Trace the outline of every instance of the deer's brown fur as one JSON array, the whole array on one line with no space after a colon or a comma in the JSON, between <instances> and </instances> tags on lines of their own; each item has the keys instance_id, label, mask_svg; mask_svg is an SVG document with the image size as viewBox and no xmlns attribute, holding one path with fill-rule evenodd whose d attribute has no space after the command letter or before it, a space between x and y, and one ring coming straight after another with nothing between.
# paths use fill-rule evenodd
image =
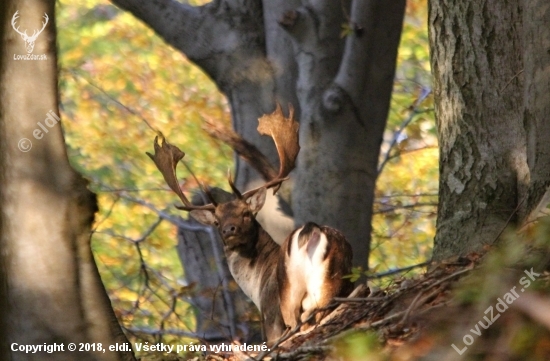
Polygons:
<instances>
[{"instance_id":1,"label":"deer's brown fur","mask_svg":"<svg viewBox=\"0 0 550 361\"><path fill-rule=\"evenodd\" d=\"M265 335L270 345L283 334L285 327L279 307L279 291L277 279L277 268L281 253L281 248L261 226L254 217L263 205L267 191L263 188L247 199L236 199L230 202L218 205L214 211L208 210L194 210L190 213L192 217L204 224L212 225L217 227L224 242L224 250L230 271L238 284L246 295L251 298L262 314Z\"/></svg>"}]
</instances>

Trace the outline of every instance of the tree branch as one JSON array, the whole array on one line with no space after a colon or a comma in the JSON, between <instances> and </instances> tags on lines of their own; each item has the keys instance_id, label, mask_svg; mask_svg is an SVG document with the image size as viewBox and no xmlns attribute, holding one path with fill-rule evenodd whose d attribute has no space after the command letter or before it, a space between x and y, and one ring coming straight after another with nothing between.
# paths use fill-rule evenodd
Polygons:
<instances>
[{"instance_id":1,"label":"tree branch","mask_svg":"<svg viewBox=\"0 0 550 361\"><path fill-rule=\"evenodd\" d=\"M131 13L150 27L160 36L170 44L185 53L197 53L208 52L209 45L204 50L202 44L194 44L194 31L201 20L201 12L199 7L195 7L172 0L112 0L112 3L123 9Z\"/></svg>"},{"instance_id":2,"label":"tree branch","mask_svg":"<svg viewBox=\"0 0 550 361\"><path fill-rule=\"evenodd\" d=\"M375 0L356 0L352 2L351 14L348 25L351 31L346 38L344 54L337 74L332 85L324 94L324 105L329 109L336 112L342 105L344 101L342 92L349 96L356 107L359 103L360 99L358 99L363 93L369 71L369 67L364 64L370 64L370 59L373 43L376 39L374 35L376 22L377 10L380 2Z\"/></svg>"},{"instance_id":3,"label":"tree branch","mask_svg":"<svg viewBox=\"0 0 550 361\"><path fill-rule=\"evenodd\" d=\"M297 50L300 52L322 54L325 47L339 47L338 41L327 44L323 42L337 39L332 30L339 27L343 19L342 9L338 1L328 0L318 0L314 1L304 1L303 5L293 10L284 11L278 22L299 45Z\"/></svg>"},{"instance_id":4,"label":"tree branch","mask_svg":"<svg viewBox=\"0 0 550 361\"><path fill-rule=\"evenodd\" d=\"M233 84L245 81L260 81L271 78L271 68L265 58L265 48L263 26L263 18L261 2L252 0L222 0L214 1L202 6L194 6L180 3L174 0L111 0L114 4L131 13L150 27L169 44L183 53L212 77L222 91L228 94Z\"/></svg>"},{"instance_id":5,"label":"tree branch","mask_svg":"<svg viewBox=\"0 0 550 361\"><path fill-rule=\"evenodd\" d=\"M331 111L338 111L345 103L347 96L351 99L354 107L358 108L360 113L362 109L368 109L373 107L364 101L365 90L369 93L384 94L377 84L382 83L387 83L387 76L394 76L395 56L390 53L395 52L401 32L406 2L404 0L394 1L388 4L373 0L354 0L352 4L349 28L352 32L347 36L344 53L338 72L333 83L326 91L323 97L324 106Z\"/></svg>"}]
</instances>

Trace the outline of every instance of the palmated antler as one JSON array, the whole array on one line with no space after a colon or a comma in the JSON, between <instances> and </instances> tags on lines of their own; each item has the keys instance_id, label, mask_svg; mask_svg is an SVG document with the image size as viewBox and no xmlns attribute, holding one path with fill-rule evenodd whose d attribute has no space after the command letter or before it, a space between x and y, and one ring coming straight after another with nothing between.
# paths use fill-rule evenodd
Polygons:
<instances>
[{"instance_id":1,"label":"palmated antler","mask_svg":"<svg viewBox=\"0 0 550 361\"><path fill-rule=\"evenodd\" d=\"M178 162L185 156L185 153L175 146L167 142L162 135L162 145L158 145L158 136L156 136L154 140L154 156L148 152L145 153L152 159L164 178L169 187L178 195L184 206L175 206L179 209L187 210L187 211L195 209L213 209L216 207L212 204L204 206L193 206L184 194L179 185L177 178L176 170Z\"/></svg>"},{"instance_id":2,"label":"palmated antler","mask_svg":"<svg viewBox=\"0 0 550 361\"><path fill-rule=\"evenodd\" d=\"M242 195L233 183L230 173L228 179L229 183L235 195L241 199L246 199L254 194L262 188L274 188L274 193L277 192L282 182L287 179L290 172L294 169L296 160L300 147L298 141L298 136L299 124L293 119L294 113L293 107L289 104L289 117L285 118L278 103L276 110L272 113L259 118L258 132L263 135L267 135L271 136L275 143L278 152L280 163L279 171L276 177L272 179L262 186L248 191ZM175 206L179 209L189 211L199 209L215 210L216 205L211 194L205 187L200 186L210 199L211 203L203 206L195 206L191 204L184 194L180 187L177 179L176 170L178 162L184 157L185 153L175 146L169 143L162 136L162 144L158 145L158 135L154 141L154 155L147 152L147 154L154 162L162 174L169 187L178 195L184 206Z\"/></svg>"},{"instance_id":3,"label":"palmated antler","mask_svg":"<svg viewBox=\"0 0 550 361\"><path fill-rule=\"evenodd\" d=\"M279 157L280 163L278 175L261 187L246 192L243 196L245 198L249 197L263 187L268 188L274 188L274 195L278 190L284 180L286 180L289 174L295 167L295 162L300 149L299 142L299 124L294 119L294 110L291 104L289 104L289 117L285 119L281 107L278 103L276 109L273 113L265 115L259 118L258 132L263 135L269 135L274 140Z\"/></svg>"}]
</instances>

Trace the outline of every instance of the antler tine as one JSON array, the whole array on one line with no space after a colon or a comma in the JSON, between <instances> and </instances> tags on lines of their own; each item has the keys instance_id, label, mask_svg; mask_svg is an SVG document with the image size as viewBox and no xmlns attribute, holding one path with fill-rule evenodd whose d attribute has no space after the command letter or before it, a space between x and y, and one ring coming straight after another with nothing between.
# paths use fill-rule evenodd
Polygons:
<instances>
[{"instance_id":1,"label":"antler tine","mask_svg":"<svg viewBox=\"0 0 550 361\"><path fill-rule=\"evenodd\" d=\"M291 104L289 104L289 117L285 119L280 104L277 104L276 110L273 113L265 115L258 119L259 123L258 128L258 132L263 135L267 135L271 136L275 143L279 157L280 163L279 172L276 178L271 180L261 187L246 192L243 196L245 198L249 197L263 187L268 188L274 188L274 194L278 191L283 181L287 179L289 174L295 167L295 162L300 149L299 142L299 124L294 119L294 110Z\"/></svg>"},{"instance_id":2,"label":"antler tine","mask_svg":"<svg viewBox=\"0 0 550 361\"><path fill-rule=\"evenodd\" d=\"M228 182L233 192L237 197L238 199L242 199L243 197L241 193L235 185L232 178L231 172L232 171L228 170Z\"/></svg>"},{"instance_id":3,"label":"antler tine","mask_svg":"<svg viewBox=\"0 0 550 361\"><path fill-rule=\"evenodd\" d=\"M193 204L182 206L176 206L178 209L187 211L198 210L209 210L213 211L216 209L217 203L216 203L212 194L209 187L204 186L203 184L199 183L199 186L201 190L206 196L211 203L203 205L193 205Z\"/></svg>"},{"instance_id":4,"label":"antler tine","mask_svg":"<svg viewBox=\"0 0 550 361\"><path fill-rule=\"evenodd\" d=\"M216 209L217 203L216 203L212 194L210 190L210 188L204 186L203 184L199 183L199 186L201 190L206 196L211 203L203 205L193 205L193 204L182 206L176 206L178 209L187 211L198 210L209 210L213 211Z\"/></svg>"},{"instance_id":5,"label":"antler tine","mask_svg":"<svg viewBox=\"0 0 550 361\"><path fill-rule=\"evenodd\" d=\"M176 208L187 211L196 210L215 210L216 205L210 191L201 185L200 184L201 189L205 192L212 203L200 206L196 206L191 203L184 194L179 186L177 178L176 170L178 162L185 156L185 153L175 146L167 142L162 134L160 134L162 141L161 145L158 144L158 136L155 137L154 142L154 148L155 154L153 155L147 152L146 153L154 162L164 178L169 187L178 195L184 206L176 206Z\"/></svg>"},{"instance_id":6,"label":"antler tine","mask_svg":"<svg viewBox=\"0 0 550 361\"><path fill-rule=\"evenodd\" d=\"M214 204L210 203L210 204L198 206L193 205L189 206L176 206L176 208L182 210L186 211L199 210L208 210L215 211L216 207Z\"/></svg>"},{"instance_id":7,"label":"antler tine","mask_svg":"<svg viewBox=\"0 0 550 361\"><path fill-rule=\"evenodd\" d=\"M155 137L154 142L154 156L148 152L146 153L153 161L163 176L168 186L175 192L186 207L192 207L192 205L181 190L177 179L176 170L178 162L185 156L185 153L175 146L167 142L161 133L162 143L160 146L158 143L158 136Z\"/></svg>"},{"instance_id":8,"label":"antler tine","mask_svg":"<svg viewBox=\"0 0 550 361\"><path fill-rule=\"evenodd\" d=\"M215 207L217 206L217 202L216 202L210 189L210 187L205 187L205 186L201 184L200 186L201 190L205 193L207 197L210 201L213 206Z\"/></svg>"}]
</instances>

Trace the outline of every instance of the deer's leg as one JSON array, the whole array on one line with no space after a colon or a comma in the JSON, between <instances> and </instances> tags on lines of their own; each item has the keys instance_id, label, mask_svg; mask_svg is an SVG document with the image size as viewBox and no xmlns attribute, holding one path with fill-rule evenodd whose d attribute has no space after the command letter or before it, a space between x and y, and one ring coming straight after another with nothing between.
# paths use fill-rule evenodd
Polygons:
<instances>
[{"instance_id":1,"label":"deer's leg","mask_svg":"<svg viewBox=\"0 0 550 361\"><path fill-rule=\"evenodd\" d=\"M306 330L312 326L319 323L321 320L329 311L318 311L327 306L331 302L333 295L331 288L331 284L327 282L318 283L318 287L313 289L310 286L307 293L302 302L302 307L303 311L300 317L303 324L302 330ZM311 315L316 312L314 318L308 321Z\"/></svg>"},{"instance_id":2,"label":"deer's leg","mask_svg":"<svg viewBox=\"0 0 550 361\"><path fill-rule=\"evenodd\" d=\"M280 290L278 286L276 277L272 274L268 281L262 284L261 301L261 311L263 322L263 327L265 336L267 339L268 345L271 345L284 334L286 328L281 314L281 310L278 303Z\"/></svg>"},{"instance_id":3,"label":"deer's leg","mask_svg":"<svg viewBox=\"0 0 550 361\"><path fill-rule=\"evenodd\" d=\"M296 327L300 319L301 302L302 302L304 292L303 292L301 287L298 287L287 282L286 284L280 285L280 303L281 313L285 324L288 328L293 329Z\"/></svg>"},{"instance_id":4,"label":"deer's leg","mask_svg":"<svg viewBox=\"0 0 550 361\"><path fill-rule=\"evenodd\" d=\"M274 307L268 307L262 314L263 318L264 334L266 335L268 347L272 345L285 333L286 329L280 310Z\"/></svg>"}]
</instances>

